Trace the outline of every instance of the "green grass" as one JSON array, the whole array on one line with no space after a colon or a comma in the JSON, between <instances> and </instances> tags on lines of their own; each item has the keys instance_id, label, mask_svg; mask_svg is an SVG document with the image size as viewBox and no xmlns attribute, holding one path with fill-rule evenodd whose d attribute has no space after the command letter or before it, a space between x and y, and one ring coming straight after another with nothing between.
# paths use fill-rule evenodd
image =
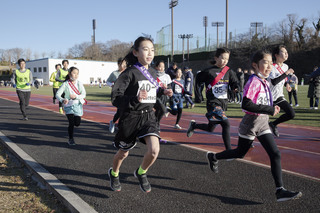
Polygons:
<instances>
[{"instance_id":1,"label":"green grass","mask_svg":"<svg viewBox=\"0 0 320 213\"><path fill-rule=\"evenodd\" d=\"M294 107L296 114L294 119L285 123L300 125L305 126L309 126L320 127L320 110L313 110L309 109L309 98L307 98L308 85L303 86L299 86L298 95L298 100L300 107ZM91 87L85 85L87 94L87 100L98 101L110 102L111 87L102 87L101 89L97 86ZM240 104L229 104L228 109L226 113L228 117L233 118L242 118L244 114L240 108ZM184 109L184 111L197 113L204 114L206 113L206 106L204 102L200 104L196 104L195 108L191 109ZM37 90L33 88L32 93L37 94L48 95L52 95L52 87L45 86ZM1 90L15 91L15 89L11 88L0 87ZM273 120L281 115L283 112L279 113L281 114L274 117L270 117L271 120ZM285 98L288 100L287 92L284 90Z\"/></svg>"}]
</instances>

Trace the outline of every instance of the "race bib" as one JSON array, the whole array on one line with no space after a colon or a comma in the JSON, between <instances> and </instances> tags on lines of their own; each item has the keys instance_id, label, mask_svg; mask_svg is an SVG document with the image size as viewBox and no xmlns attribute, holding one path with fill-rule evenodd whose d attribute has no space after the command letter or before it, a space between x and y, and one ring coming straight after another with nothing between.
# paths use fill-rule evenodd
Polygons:
<instances>
[{"instance_id":1,"label":"race bib","mask_svg":"<svg viewBox=\"0 0 320 213\"><path fill-rule=\"evenodd\" d=\"M227 99L228 89L228 84L217 84L212 88L212 92L216 98L221 99Z\"/></svg>"},{"instance_id":2,"label":"race bib","mask_svg":"<svg viewBox=\"0 0 320 213\"><path fill-rule=\"evenodd\" d=\"M175 92L178 93L182 93L182 89L179 85L175 84Z\"/></svg>"},{"instance_id":3,"label":"race bib","mask_svg":"<svg viewBox=\"0 0 320 213\"><path fill-rule=\"evenodd\" d=\"M146 99L142 99L141 103L156 103L157 93L157 88L148 80L142 80L138 82L139 84L139 89L137 93L138 96L140 90L146 90L148 94L147 98Z\"/></svg>"}]
</instances>

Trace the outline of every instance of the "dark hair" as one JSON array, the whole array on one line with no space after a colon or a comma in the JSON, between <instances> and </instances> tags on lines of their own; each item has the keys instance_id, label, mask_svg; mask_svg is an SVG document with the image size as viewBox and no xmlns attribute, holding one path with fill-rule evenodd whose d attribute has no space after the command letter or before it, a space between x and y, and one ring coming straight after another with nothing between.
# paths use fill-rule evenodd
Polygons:
<instances>
[{"instance_id":1,"label":"dark hair","mask_svg":"<svg viewBox=\"0 0 320 213\"><path fill-rule=\"evenodd\" d=\"M131 48L129 52L124 58L125 59L122 59L127 61L128 68L129 67L133 65L138 62L137 56L136 58L133 54L133 50L134 50L138 51L139 49L140 44L144 41L149 41L153 43L152 39L147 37L141 37L143 36L139 37L135 40L134 44Z\"/></svg>"},{"instance_id":2,"label":"dark hair","mask_svg":"<svg viewBox=\"0 0 320 213\"><path fill-rule=\"evenodd\" d=\"M67 62L69 65L69 61L65 59L65 60L62 61L62 65L65 63L63 62Z\"/></svg>"},{"instance_id":3,"label":"dark hair","mask_svg":"<svg viewBox=\"0 0 320 213\"><path fill-rule=\"evenodd\" d=\"M19 67L21 62L25 62L26 61L22 58L21 57L18 61L18 62Z\"/></svg>"},{"instance_id":4,"label":"dark hair","mask_svg":"<svg viewBox=\"0 0 320 213\"><path fill-rule=\"evenodd\" d=\"M161 64L159 63L164 63L164 64L166 63L162 60L158 61L155 63L156 68L157 67Z\"/></svg>"},{"instance_id":5,"label":"dark hair","mask_svg":"<svg viewBox=\"0 0 320 213\"><path fill-rule=\"evenodd\" d=\"M258 64L260 60L262 60L263 59L265 55L270 55L272 56L271 52L269 50L265 49L261 50L260 50L254 53L251 59L251 65L253 69L254 69L252 65L252 63L254 63Z\"/></svg>"},{"instance_id":6,"label":"dark hair","mask_svg":"<svg viewBox=\"0 0 320 213\"><path fill-rule=\"evenodd\" d=\"M121 65L124 59L121 57L119 57L117 63L119 66Z\"/></svg>"},{"instance_id":7,"label":"dark hair","mask_svg":"<svg viewBox=\"0 0 320 213\"><path fill-rule=\"evenodd\" d=\"M220 48L218 48L215 53L214 57L218 57L216 58L221 57L219 56L225 53L231 54L229 53L231 53L229 49L224 47ZM215 64L216 62L217 61L213 60L212 59L211 64Z\"/></svg>"},{"instance_id":8,"label":"dark hair","mask_svg":"<svg viewBox=\"0 0 320 213\"><path fill-rule=\"evenodd\" d=\"M280 51L283 47L284 48L286 49L286 46L284 45L279 45L275 47L272 51L272 56L275 61L275 55L280 53Z\"/></svg>"},{"instance_id":9,"label":"dark hair","mask_svg":"<svg viewBox=\"0 0 320 213\"><path fill-rule=\"evenodd\" d=\"M61 64L56 64L55 67L56 69L58 66L62 67Z\"/></svg>"},{"instance_id":10,"label":"dark hair","mask_svg":"<svg viewBox=\"0 0 320 213\"><path fill-rule=\"evenodd\" d=\"M69 74L74 70L77 69L79 72L79 69L75 67L71 67L68 69L68 73L70 73L66 76L66 80L65 81L69 80L70 78Z\"/></svg>"}]
</instances>

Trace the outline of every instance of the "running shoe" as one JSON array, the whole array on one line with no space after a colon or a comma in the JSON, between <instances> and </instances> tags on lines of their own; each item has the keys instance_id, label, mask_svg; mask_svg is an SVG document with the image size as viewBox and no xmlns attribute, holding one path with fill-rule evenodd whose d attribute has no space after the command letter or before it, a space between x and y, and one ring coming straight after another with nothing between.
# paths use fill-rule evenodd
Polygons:
<instances>
[{"instance_id":1,"label":"running shoe","mask_svg":"<svg viewBox=\"0 0 320 213\"><path fill-rule=\"evenodd\" d=\"M108 173L109 178L110 182L110 188L114 191L121 191L121 185L119 180L119 176L117 177L115 177L111 174L112 168L109 168Z\"/></svg>"},{"instance_id":2,"label":"running shoe","mask_svg":"<svg viewBox=\"0 0 320 213\"><path fill-rule=\"evenodd\" d=\"M59 111L60 114L63 114L64 113L62 108L60 108Z\"/></svg>"},{"instance_id":3,"label":"running shoe","mask_svg":"<svg viewBox=\"0 0 320 213\"><path fill-rule=\"evenodd\" d=\"M316 110L319 108L317 107L312 108Z\"/></svg>"},{"instance_id":4,"label":"running shoe","mask_svg":"<svg viewBox=\"0 0 320 213\"><path fill-rule=\"evenodd\" d=\"M114 133L115 127L115 125L112 119L109 123L109 131L110 133Z\"/></svg>"},{"instance_id":5,"label":"running shoe","mask_svg":"<svg viewBox=\"0 0 320 213\"><path fill-rule=\"evenodd\" d=\"M27 118L29 117L25 116L24 115L23 120L27 121L29 119Z\"/></svg>"},{"instance_id":6,"label":"running shoe","mask_svg":"<svg viewBox=\"0 0 320 213\"><path fill-rule=\"evenodd\" d=\"M192 110L195 106L195 104L192 104L191 107Z\"/></svg>"},{"instance_id":7,"label":"running shoe","mask_svg":"<svg viewBox=\"0 0 320 213\"><path fill-rule=\"evenodd\" d=\"M75 145L76 145L76 144L73 138L71 139L69 139L68 144L72 146Z\"/></svg>"},{"instance_id":8,"label":"running shoe","mask_svg":"<svg viewBox=\"0 0 320 213\"><path fill-rule=\"evenodd\" d=\"M207 156L206 156L208 161L209 167L214 173L218 173L218 160L215 160L215 154L212 152L207 152Z\"/></svg>"},{"instance_id":9,"label":"running shoe","mask_svg":"<svg viewBox=\"0 0 320 213\"><path fill-rule=\"evenodd\" d=\"M191 120L189 124L189 126L187 132L187 137L191 137L193 135L196 123L195 120Z\"/></svg>"},{"instance_id":10,"label":"running shoe","mask_svg":"<svg viewBox=\"0 0 320 213\"><path fill-rule=\"evenodd\" d=\"M299 107L299 104L296 104L295 107Z\"/></svg>"},{"instance_id":11,"label":"running shoe","mask_svg":"<svg viewBox=\"0 0 320 213\"><path fill-rule=\"evenodd\" d=\"M179 124L175 124L174 128L177 129L182 129Z\"/></svg>"},{"instance_id":12,"label":"running shoe","mask_svg":"<svg viewBox=\"0 0 320 213\"><path fill-rule=\"evenodd\" d=\"M147 193L151 191L151 186L147 178L147 175L145 174L139 175L138 172L138 168L135 172L134 170L134 175L139 181L140 188L142 191Z\"/></svg>"},{"instance_id":13,"label":"running shoe","mask_svg":"<svg viewBox=\"0 0 320 213\"><path fill-rule=\"evenodd\" d=\"M279 133L277 127L271 122L269 122L269 125L271 130L276 137L279 137Z\"/></svg>"},{"instance_id":14,"label":"running shoe","mask_svg":"<svg viewBox=\"0 0 320 213\"><path fill-rule=\"evenodd\" d=\"M278 202L291 200L293 199L297 199L301 197L302 195L302 193L300 192L292 192L287 190L283 188L276 190L276 194L277 200Z\"/></svg>"}]
</instances>

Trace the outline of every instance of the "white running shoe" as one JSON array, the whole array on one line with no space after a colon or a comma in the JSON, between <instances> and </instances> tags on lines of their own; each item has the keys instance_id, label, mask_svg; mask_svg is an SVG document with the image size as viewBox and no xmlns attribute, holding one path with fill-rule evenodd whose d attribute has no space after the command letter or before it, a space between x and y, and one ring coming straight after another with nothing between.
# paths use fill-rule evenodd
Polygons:
<instances>
[{"instance_id":1,"label":"white running shoe","mask_svg":"<svg viewBox=\"0 0 320 213\"><path fill-rule=\"evenodd\" d=\"M178 125L180 124L177 124L173 127L176 129L183 129Z\"/></svg>"},{"instance_id":2,"label":"white running shoe","mask_svg":"<svg viewBox=\"0 0 320 213\"><path fill-rule=\"evenodd\" d=\"M115 127L115 125L112 119L109 123L109 131L110 133L114 133Z\"/></svg>"}]
</instances>

